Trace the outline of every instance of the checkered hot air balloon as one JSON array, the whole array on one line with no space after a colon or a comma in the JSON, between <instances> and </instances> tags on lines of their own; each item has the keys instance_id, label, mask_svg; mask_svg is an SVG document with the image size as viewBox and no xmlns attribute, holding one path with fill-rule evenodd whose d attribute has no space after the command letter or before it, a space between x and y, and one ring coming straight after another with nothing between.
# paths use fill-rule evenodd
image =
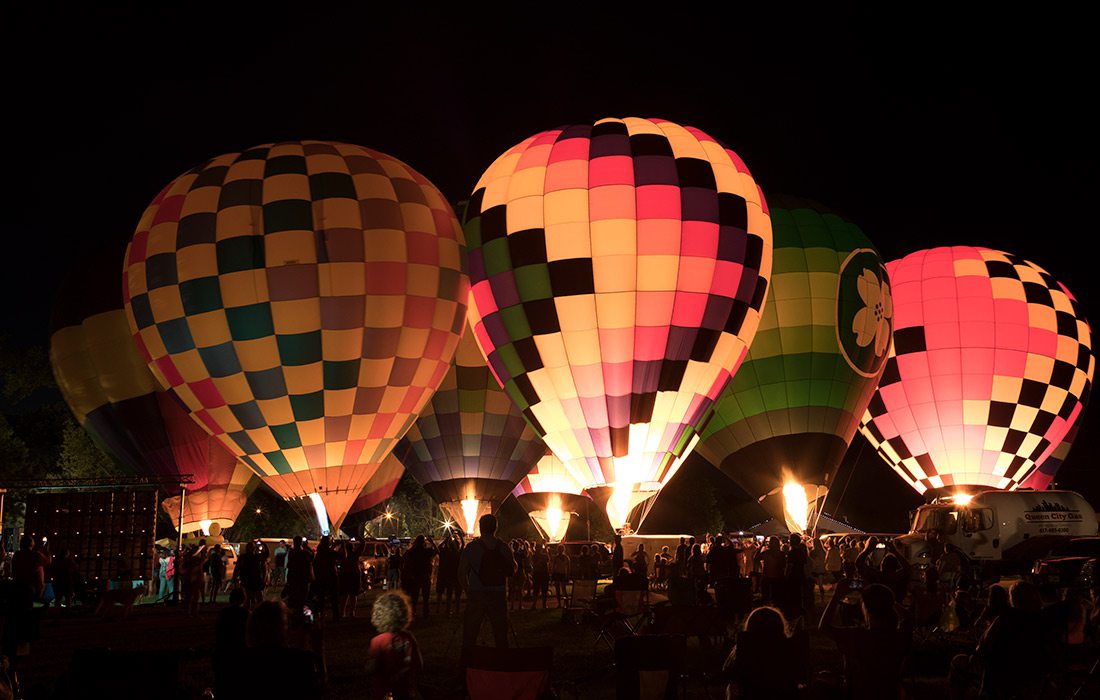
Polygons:
<instances>
[{"instance_id":1,"label":"checkered hot air balloon","mask_svg":"<svg viewBox=\"0 0 1100 700\"><path fill-rule=\"evenodd\" d=\"M795 209L771 209L774 255L768 297L758 330L744 362L715 405L714 415L703 431L698 452L724 471L776 517L786 517L791 531L807 530L819 509L882 373L891 337L892 310L889 283L883 263L871 242L858 227L830 213L804 207Z\"/></svg>"},{"instance_id":2,"label":"checkered hot air balloon","mask_svg":"<svg viewBox=\"0 0 1100 700\"><path fill-rule=\"evenodd\" d=\"M216 158L178 177L161 192L145 212L128 250L125 273L126 310L133 336L154 374L179 395L196 420L285 498L309 497L335 528L445 375L461 332L468 292L461 230L446 199L421 175L392 157L356 145L305 141L270 144Z\"/></svg>"},{"instance_id":3,"label":"checkered hot air balloon","mask_svg":"<svg viewBox=\"0 0 1100 700\"><path fill-rule=\"evenodd\" d=\"M545 455L517 485L511 493L526 511L538 530L549 543L560 542L566 535L572 514L585 512L591 500L574 476L556 456L551 453Z\"/></svg>"},{"instance_id":4,"label":"checkered hot air balloon","mask_svg":"<svg viewBox=\"0 0 1100 700\"><path fill-rule=\"evenodd\" d=\"M409 472L467 533L478 533L478 518L495 508L546 452L546 448L491 374L468 328L460 342L451 368L435 393L395 451Z\"/></svg>"},{"instance_id":5,"label":"checkered hot air balloon","mask_svg":"<svg viewBox=\"0 0 1100 700\"><path fill-rule=\"evenodd\" d=\"M65 280L56 298L51 321L50 358L57 385L75 417L99 447L130 473L160 477L168 481L159 487L172 496L161 504L175 525L179 523L179 476L191 475L182 521L183 531L207 530L212 523L231 527L258 481L249 469L193 421L172 393L161 388L137 351L127 324L118 279L123 257L120 249L92 257Z\"/></svg>"},{"instance_id":6,"label":"checkered hot air balloon","mask_svg":"<svg viewBox=\"0 0 1100 700\"><path fill-rule=\"evenodd\" d=\"M614 527L624 526L633 499L655 493L691 441L740 362L756 330L771 268L771 226L763 196L740 157L701 131L666 121L626 118L549 130L528 138L495 160L477 184L465 215L472 285L471 314L476 339L498 380L548 446L588 489L610 487L607 511Z\"/></svg>"},{"instance_id":7,"label":"checkered hot air balloon","mask_svg":"<svg viewBox=\"0 0 1100 700\"><path fill-rule=\"evenodd\" d=\"M886 265L893 284L895 320L893 347L879 386L862 420L861 430L887 463L919 492L931 496L947 492L992 488L1015 489L1054 453L1078 420L1091 387L1095 364L1091 348L1091 330L1073 296L1045 270L1014 255L983 248L956 246L919 251Z\"/></svg>"}]
</instances>

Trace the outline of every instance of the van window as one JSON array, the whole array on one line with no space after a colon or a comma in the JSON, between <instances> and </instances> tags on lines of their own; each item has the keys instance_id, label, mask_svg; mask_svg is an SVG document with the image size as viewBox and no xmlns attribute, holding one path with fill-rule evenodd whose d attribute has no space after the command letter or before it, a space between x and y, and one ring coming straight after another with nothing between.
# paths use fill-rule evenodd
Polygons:
<instances>
[{"instance_id":1,"label":"van window","mask_svg":"<svg viewBox=\"0 0 1100 700\"><path fill-rule=\"evenodd\" d=\"M925 508L918 511L913 527L913 531L925 533L935 531L950 535L956 533L958 514L945 508Z\"/></svg>"},{"instance_id":2,"label":"van window","mask_svg":"<svg viewBox=\"0 0 1100 700\"><path fill-rule=\"evenodd\" d=\"M988 508L975 508L965 512L963 516L964 521L963 523L965 532L978 532L992 529L994 525L994 518L992 509Z\"/></svg>"}]
</instances>

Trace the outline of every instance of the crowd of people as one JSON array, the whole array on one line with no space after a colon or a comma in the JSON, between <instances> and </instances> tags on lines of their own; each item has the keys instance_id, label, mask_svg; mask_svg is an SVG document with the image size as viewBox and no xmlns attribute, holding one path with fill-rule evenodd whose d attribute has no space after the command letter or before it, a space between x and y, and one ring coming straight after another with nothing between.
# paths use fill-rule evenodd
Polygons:
<instances>
[{"instance_id":1,"label":"crowd of people","mask_svg":"<svg viewBox=\"0 0 1100 700\"><path fill-rule=\"evenodd\" d=\"M641 591L653 606L714 608L713 618L736 630L721 675L737 698L797 698L815 687L821 697L901 698L904 669L916 639L932 634L949 635L959 652L950 666L951 697L1037 698L1070 668L1089 668L1100 647L1100 589L1067 592L1060 601L1045 600L1038 587L1022 579L1007 587L995 579L983 581L959 552L930 535L928 565L916 571L892 540L872 537L743 537L733 534L681 538L679 544L648 552L644 541L627 551L618 535L609 548L594 542L575 547L497 538L495 516L480 519L480 537L469 540L450 530L438 542L430 535L415 536L407 547L394 544L376 566L363 556L363 543L324 537L313 547L302 537L270 547L261 541L245 543L233 557L224 545L200 541L177 554L165 548L157 559L155 595L166 602L178 593L186 615L229 596L218 612L213 665L219 699L287 692L302 698L316 697L326 677L322 621L355 617L358 597L368 586L385 589L374 600L369 618L377 632L366 652L373 696L413 697L423 663L412 625L415 618L461 615L463 646L475 644L486 621L496 647L509 646L509 612L567 606L578 583L611 578L592 602L593 615L616 605L619 591ZM0 557L5 602L3 656L16 656L20 612L45 599L49 583L55 606L71 606L79 578L72 557L24 537L11 557ZM829 675L809 648L811 629L832 638L844 660L842 676ZM286 669L268 689L256 677L243 687L233 669L261 657ZM120 577L130 576L124 561L115 563Z\"/></svg>"}]
</instances>

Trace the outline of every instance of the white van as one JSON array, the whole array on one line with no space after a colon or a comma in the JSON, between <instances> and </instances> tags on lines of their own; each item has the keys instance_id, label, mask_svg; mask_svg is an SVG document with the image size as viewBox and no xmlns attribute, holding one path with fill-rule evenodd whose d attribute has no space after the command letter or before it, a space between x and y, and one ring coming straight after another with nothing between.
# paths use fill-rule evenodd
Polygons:
<instances>
[{"instance_id":1,"label":"white van","mask_svg":"<svg viewBox=\"0 0 1100 700\"><path fill-rule=\"evenodd\" d=\"M974 562L1027 562L1043 555L1060 542L1075 537L1097 535L1098 527L1096 511L1080 494L1070 491L992 490L976 494L969 498L944 497L922 506L914 512L909 534L896 538L912 563L918 565L929 563L928 534L936 531L945 542L955 546Z\"/></svg>"}]
</instances>

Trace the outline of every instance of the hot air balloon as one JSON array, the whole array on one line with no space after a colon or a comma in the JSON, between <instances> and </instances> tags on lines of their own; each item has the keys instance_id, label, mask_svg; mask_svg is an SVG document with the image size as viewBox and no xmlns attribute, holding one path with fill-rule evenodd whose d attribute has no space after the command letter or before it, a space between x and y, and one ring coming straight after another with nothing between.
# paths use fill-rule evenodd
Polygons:
<instances>
[{"instance_id":1,"label":"hot air balloon","mask_svg":"<svg viewBox=\"0 0 1100 700\"><path fill-rule=\"evenodd\" d=\"M761 322L746 359L718 401L709 424L704 428L698 452L728 475L776 517L785 517L790 531L805 531L820 507L883 370L891 336L892 313L888 279L881 258L861 229L835 215L805 208L772 210L774 253L771 283Z\"/></svg>"},{"instance_id":2,"label":"hot air balloon","mask_svg":"<svg viewBox=\"0 0 1100 700\"><path fill-rule=\"evenodd\" d=\"M484 358L467 329L459 344L452 367L427 405L395 451L411 474L454 521L460 523L467 533L477 533L479 516L493 510L546 452L546 448L490 373Z\"/></svg>"},{"instance_id":3,"label":"hot air balloon","mask_svg":"<svg viewBox=\"0 0 1100 700\"><path fill-rule=\"evenodd\" d=\"M547 445L587 488L611 487L607 510L614 527L624 526L635 494L652 495L684 453L745 353L757 327L771 268L771 229L765 199L741 159L702 131L665 121L626 118L549 130L528 138L499 157L479 180L465 214L472 285L471 316L475 337L497 379Z\"/></svg>"},{"instance_id":4,"label":"hot air balloon","mask_svg":"<svg viewBox=\"0 0 1100 700\"><path fill-rule=\"evenodd\" d=\"M338 524L446 373L462 328L468 291L461 230L446 200L425 178L393 157L358 146L331 142L305 141L264 145L213 159L173 180L148 207L128 248L124 283L127 318L140 351L162 383L173 388L196 420L285 498L308 497L317 510L322 532Z\"/></svg>"},{"instance_id":5,"label":"hot air balloon","mask_svg":"<svg viewBox=\"0 0 1100 700\"><path fill-rule=\"evenodd\" d=\"M1015 489L1055 452L1079 418L1091 387L1095 364L1091 348L1091 331L1076 300L1065 287L1039 266L1008 253L966 245L918 251L887 265L894 291L895 324L892 350L877 391L862 419L861 430L885 461L915 489L928 497L948 493L966 494L981 489Z\"/></svg>"},{"instance_id":6,"label":"hot air balloon","mask_svg":"<svg viewBox=\"0 0 1100 700\"><path fill-rule=\"evenodd\" d=\"M582 486L560 460L552 454L546 454L516 486L511 493L526 511L538 530L548 542L555 543L564 539L573 513L585 512L590 501Z\"/></svg>"},{"instance_id":7,"label":"hot air balloon","mask_svg":"<svg viewBox=\"0 0 1100 700\"><path fill-rule=\"evenodd\" d=\"M173 395L159 386L134 345L126 320L117 276L122 264L122 250L91 257L63 283L55 302L51 324L50 357L58 387L77 420L100 448L131 473L163 478L160 488L173 496L161 504L176 524L180 523L180 476L192 475L181 521L184 532L208 528L213 522L225 527L231 526L258 482L244 465L199 427Z\"/></svg>"}]
</instances>

